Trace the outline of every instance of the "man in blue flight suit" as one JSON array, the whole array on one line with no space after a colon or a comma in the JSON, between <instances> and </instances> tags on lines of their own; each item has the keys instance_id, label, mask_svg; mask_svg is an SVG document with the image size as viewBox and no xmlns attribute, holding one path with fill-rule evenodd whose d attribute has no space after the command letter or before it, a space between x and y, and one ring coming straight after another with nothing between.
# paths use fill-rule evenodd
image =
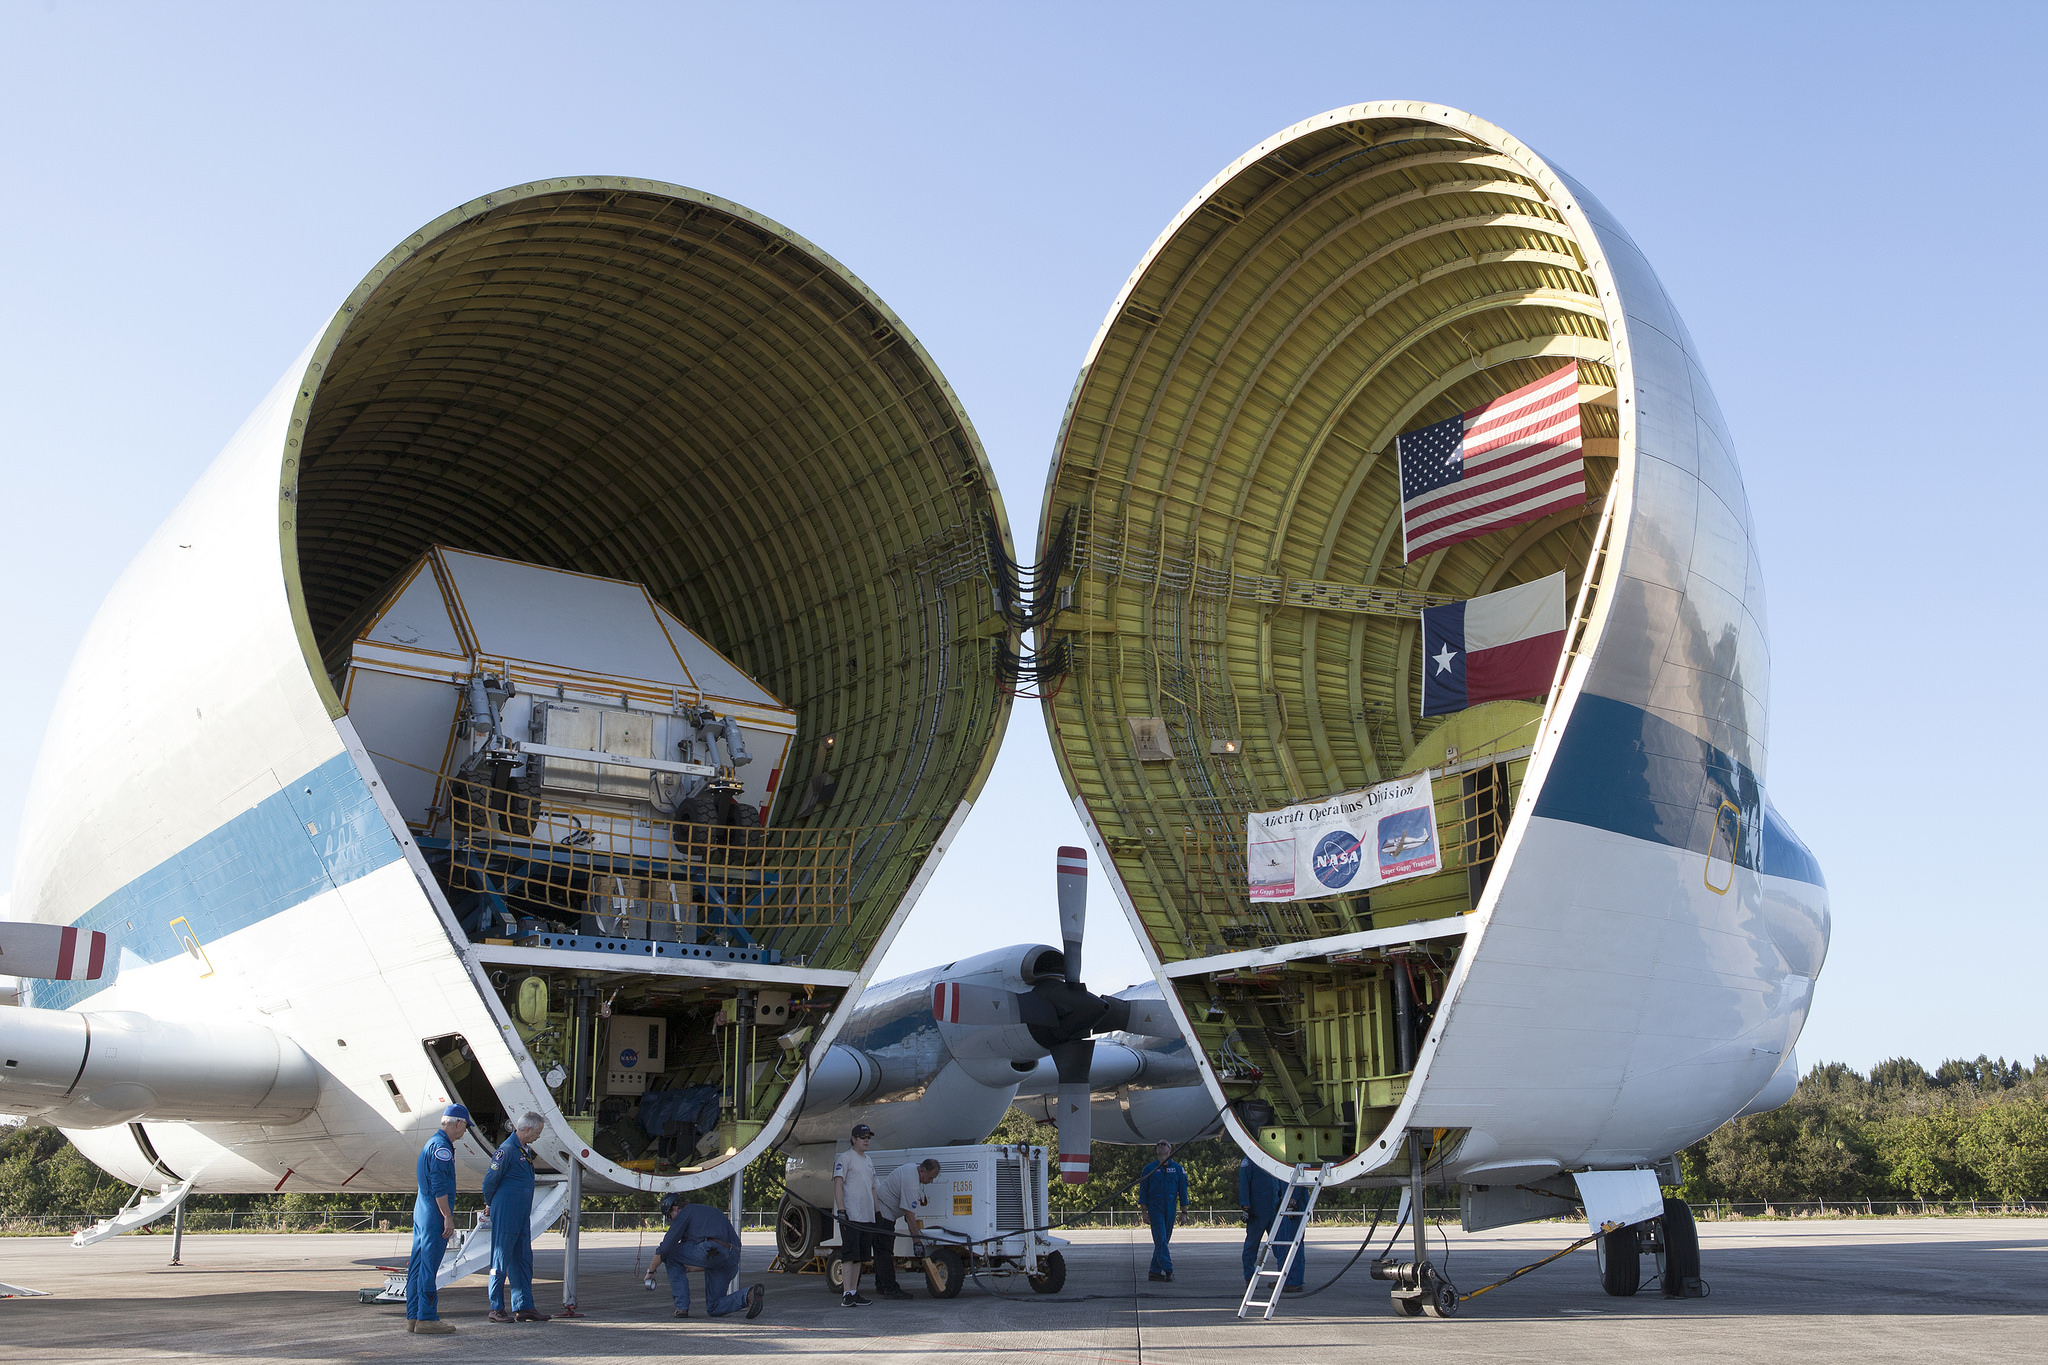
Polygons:
<instances>
[{"instance_id":1,"label":"man in blue flight suit","mask_svg":"<svg viewBox=\"0 0 2048 1365\"><path fill-rule=\"evenodd\" d=\"M413 1215L413 1238L406 1281L408 1333L443 1334L456 1332L455 1326L439 1321L437 1307L437 1276L453 1230L452 1198L456 1190L453 1144L465 1135L471 1116L462 1104L448 1104L436 1132L429 1137L416 1160L417 1193Z\"/></svg>"},{"instance_id":2,"label":"man in blue flight suit","mask_svg":"<svg viewBox=\"0 0 2048 1365\"><path fill-rule=\"evenodd\" d=\"M1239 1199L1247 1219L1242 1265L1244 1279L1249 1282L1257 1268L1263 1239L1274 1222L1289 1188L1287 1182L1265 1171L1246 1158L1240 1164ZM1306 1247L1305 1241L1296 1250L1285 1284L1285 1293L1303 1293ZM1302 1217L1290 1214L1275 1234L1279 1243L1302 1236ZM1286 1253L1285 1245L1275 1245L1274 1269ZM1303 1190L1295 1192L1293 1207L1300 1208L1307 1192Z\"/></svg>"},{"instance_id":3,"label":"man in blue flight suit","mask_svg":"<svg viewBox=\"0 0 2048 1365\"><path fill-rule=\"evenodd\" d=\"M647 1271L646 1287L652 1289L655 1266L665 1266L677 1319L690 1317L690 1293L686 1269L695 1265L704 1271L707 1316L725 1316L744 1307L746 1319L758 1317L765 1299L765 1286L757 1283L742 1291L728 1291L740 1263L740 1237L724 1213L708 1204L686 1202L680 1194L672 1193L663 1196L659 1207L672 1224L656 1250Z\"/></svg>"},{"instance_id":4,"label":"man in blue flight suit","mask_svg":"<svg viewBox=\"0 0 2048 1365\"><path fill-rule=\"evenodd\" d=\"M1155 1144L1155 1159L1144 1167L1139 1183L1139 1198L1149 1220L1153 1242L1153 1251L1148 1279L1154 1282L1172 1282L1173 1274L1169 1245L1177 1214L1184 1214L1188 1207L1189 1186L1187 1175L1181 1164L1171 1159L1171 1143L1161 1141Z\"/></svg>"},{"instance_id":5,"label":"man in blue flight suit","mask_svg":"<svg viewBox=\"0 0 2048 1365\"><path fill-rule=\"evenodd\" d=\"M532 1258L530 1221L535 1182L530 1146L541 1133L545 1121L535 1112L523 1114L513 1133L498 1149L483 1184L491 1237L491 1264L489 1280L489 1322L498 1323L517 1321L547 1322L551 1316L536 1311L532 1291Z\"/></svg>"}]
</instances>

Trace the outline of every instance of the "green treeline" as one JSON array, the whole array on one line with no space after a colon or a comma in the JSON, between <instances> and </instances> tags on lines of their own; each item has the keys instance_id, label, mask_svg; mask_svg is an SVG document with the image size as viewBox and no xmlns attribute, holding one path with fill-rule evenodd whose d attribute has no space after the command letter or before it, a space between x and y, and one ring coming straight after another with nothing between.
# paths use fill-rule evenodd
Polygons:
<instances>
[{"instance_id":1,"label":"green treeline","mask_svg":"<svg viewBox=\"0 0 2048 1365\"><path fill-rule=\"evenodd\" d=\"M2031 1066L1981 1056L1974 1061L1948 1060L1931 1074L1909 1058L1883 1061L1866 1077L1839 1063L1819 1064L1805 1075L1792 1099L1778 1110L1730 1122L1686 1151L1684 1197L1694 1202L1880 1199L2048 1199L2048 1057L2036 1056Z\"/></svg>"},{"instance_id":2,"label":"green treeline","mask_svg":"<svg viewBox=\"0 0 2048 1365\"><path fill-rule=\"evenodd\" d=\"M1837 1062L1813 1067L1785 1107L1729 1123L1682 1154L1686 1180L1679 1193L1690 1201L1782 1202L1812 1199L2048 1199L2048 1057L2037 1056L2031 1065L1988 1058L1946 1061L1931 1074L1911 1059L1886 1060L1866 1077ZM1135 1208L1134 1184L1151 1149L1097 1145L1093 1148L1090 1182L1080 1186L1056 1185L1052 1203L1061 1209ZM1227 1209L1236 1206L1238 1150L1226 1139L1187 1144L1176 1154L1190 1174L1191 1207ZM1011 1112L992 1140L1052 1143L1052 1131ZM1371 1206L1380 1196L1373 1190L1328 1191L1321 1199L1330 1207Z\"/></svg>"},{"instance_id":3,"label":"green treeline","mask_svg":"<svg viewBox=\"0 0 2048 1365\"><path fill-rule=\"evenodd\" d=\"M2030 1065L1987 1058L1946 1061L1931 1074L1911 1059L1886 1060L1865 1076L1840 1063L1819 1064L1806 1074L1791 1101L1776 1111L1730 1122L1683 1153L1686 1182L1679 1192L1690 1201L1783 1202L1811 1199L2015 1200L2048 1198L2048 1056L2037 1056ZM0 1130L0 1218L41 1214L105 1214L119 1209L131 1190L87 1162L55 1129L31 1125ZM1135 1183L1151 1149L1096 1144L1090 1181L1080 1186L1053 1183L1052 1203L1062 1211L1136 1208ZM1190 1174L1190 1205L1201 1210L1236 1207L1238 1151L1226 1138L1188 1143L1175 1154ZM192 1209L307 1211L410 1207L409 1194L329 1195L284 1192L270 1195L194 1196ZM772 1209L781 1193L781 1160L771 1153L746 1172L746 1208ZM1053 1131L1011 1111L989 1141L1053 1144ZM585 1207L598 1211L652 1208L652 1198L593 1196ZM1378 1191L1330 1190L1322 1199L1330 1207L1371 1206ZM723 1185L698 1196L722 1205ZM479 1196L463 1195L461 1207L480 1205Z\"/></svg>"}]
</instances>

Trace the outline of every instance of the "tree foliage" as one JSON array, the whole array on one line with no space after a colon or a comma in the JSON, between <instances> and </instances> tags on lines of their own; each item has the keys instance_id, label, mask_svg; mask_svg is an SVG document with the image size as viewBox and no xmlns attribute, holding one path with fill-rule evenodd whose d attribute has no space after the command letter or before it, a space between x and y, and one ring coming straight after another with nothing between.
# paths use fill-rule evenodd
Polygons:
<instances>
[{"instance_id":1,"label":"tree foliage","mask_svg":"<svg viewBox=\"0 0 2048 1365\"><path fill-rule=\"evenodd\" d=\"M1693 1200L1778 1201L1814 1198L1837 1200L1902 1198L2005 1200L2048 1198L2048 1057L2037 1056L2031 1065L1981 1056L1974 1060L1950 1059L1930 1073L1912 1059L1895 1058L1877 1064L1867 1078L1839 1062L1816 1066L1803 1078L1791 1101L1776 1111L1731 1121L1685 1153L1685 1197Z\"/></svg>"}]
</instances>

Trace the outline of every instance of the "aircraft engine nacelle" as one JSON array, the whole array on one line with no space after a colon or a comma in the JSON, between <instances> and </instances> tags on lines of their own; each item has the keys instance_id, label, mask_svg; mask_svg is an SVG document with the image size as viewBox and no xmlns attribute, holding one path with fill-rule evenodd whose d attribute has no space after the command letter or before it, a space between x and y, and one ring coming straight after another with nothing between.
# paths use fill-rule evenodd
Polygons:
<instances>
[{"instance_id":1,"label":"aircraft engine nacelle","mask_svg":"<svg viewBox=\"0 0 2048 1365\"><path fill-rule=\"evenodd\" d=\"M97 1129L138 1120L290 1124L305 1118L319 1100L320 1071L300 1047L262 1025L159 1020L133 1011L70 1012L10 1009L0 1014L0 1050L6 1054L0 1089L8 1108L65 1128Z\"/></svg>"},{"instance_id":2,"label":"aircraft engine nacelle","mask_svg":"<svg viewBox=\"0 0 2048 1365\"><path fill-rule=\"evenodd\" d=\"M1090 1104L1093 1140L1124 1145L1142 1145L1164 1140L1176 1145L1215 1134L1222 1125L1221 1112L1202 1086L1184 1084L1160 1087L1120 1087L1112 1094L1095 1093ZM1056 1122L1058 1099L1056 1092L1017 1097L1013 1107L1031 1119L1048 1124Z\"/></svg>"}]
</instances>

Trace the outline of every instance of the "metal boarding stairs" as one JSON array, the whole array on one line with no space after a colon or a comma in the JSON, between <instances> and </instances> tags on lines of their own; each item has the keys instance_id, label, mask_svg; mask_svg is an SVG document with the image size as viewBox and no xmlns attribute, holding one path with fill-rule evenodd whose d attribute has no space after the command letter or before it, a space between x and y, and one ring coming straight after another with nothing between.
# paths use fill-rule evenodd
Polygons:
<instances>
[{"instance_id":1,"label":"metal boarding stairs","mask_svg":"<svg viewBox=\"0 0 2048 1365\"><path fill-rule=\"evenodd\" d=\"M1284 1291L1284 1285L1306 1235L1328 1168L1320 1163L1297 1163L1282 1195L1271 1226L1266 1230L1256 1268L1247 1284L1236 1316L1243 1320L1256 1308L1264 1320L1272 1318ZM1291 1238L1280 1236L1291 1218L1294 1222ZM1306 1202L1295 1208L1297 1194L1306 1190ZM1277 1268L1272 1264L1276 1252L1282 1253Z\"/></svg>"}]
</instances>

